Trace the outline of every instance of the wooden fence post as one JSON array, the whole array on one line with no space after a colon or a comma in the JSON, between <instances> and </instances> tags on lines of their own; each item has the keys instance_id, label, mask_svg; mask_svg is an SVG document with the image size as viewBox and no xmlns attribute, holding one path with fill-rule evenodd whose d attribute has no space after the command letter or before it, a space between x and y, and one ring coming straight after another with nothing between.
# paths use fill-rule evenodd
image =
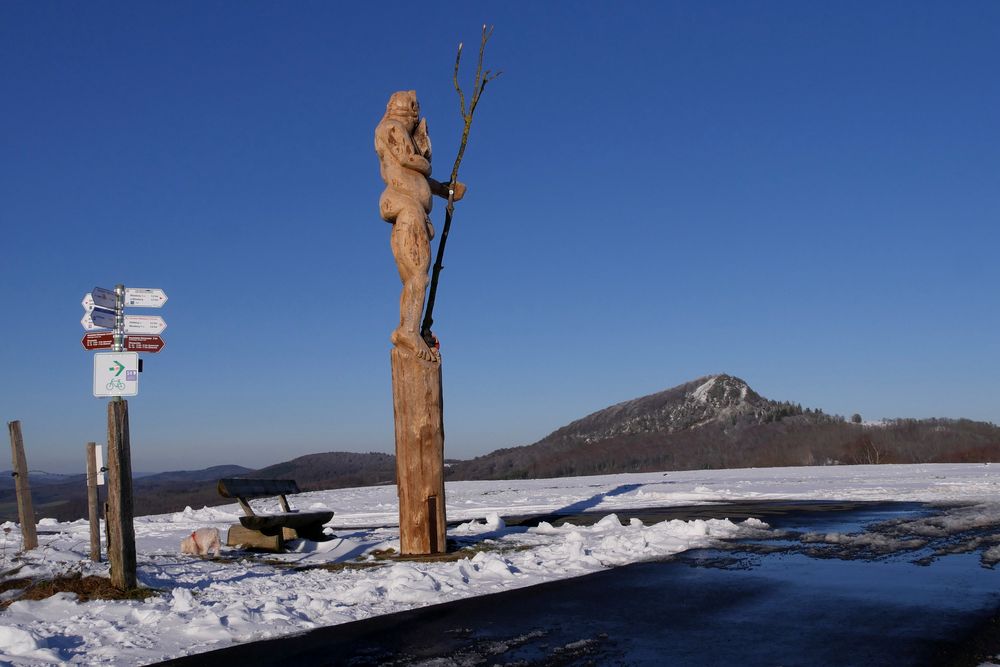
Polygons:
<instances>
[{"instance_id":1,"label":"wooden fence post","mask_svg":"<svg viewBox=\"0 0 1000 667\"><path fill-rule=\"evenodd\" d=\"M22 535L23 550L31 550L38 546L35 520L29 486L28 469L24 452L20 422L16 420L8 423L11 441L13 474L15 478L15 489Z\"/></svg>"},{"instance_id":2,"label":"wooden fence post","mask_svg":"<svg viewBox=\"0 0 1000 667\"><path fill-rule=\"evenodd\" d=\"M108 558L110 564L112 585L121 590L137 588L135 536L133 518L132 478L129 437L128 403L124 400L113 400L108 403L108 459L107 463L108 509L106 519L109 530Z\"/></svg>"},{"instance_id":3,"label":"wooden fence post","mask_svg":"<svg viewBox=\"0 0 1000 667\"><path fill-rule=\"evenodd\" d=\"M95 562L101 562L100 516L98 509L98 491L97 478L98 474L96 458L96 443L90 442L86 444L87 469L88 513L90 536L90 559Z\"/></svg>"}]
</instances>

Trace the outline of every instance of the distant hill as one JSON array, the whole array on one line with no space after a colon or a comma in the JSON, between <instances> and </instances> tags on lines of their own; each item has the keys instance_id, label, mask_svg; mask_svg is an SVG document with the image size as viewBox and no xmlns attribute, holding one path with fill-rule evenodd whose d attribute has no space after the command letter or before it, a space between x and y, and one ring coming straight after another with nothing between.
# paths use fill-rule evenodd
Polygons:
<instances>
[{"instance_id":1,"label":"distant hill","mask_svg":"<svg viewBox=\"0 0 1000 667\"><path fill-rule=\"evenodd\" d=\"M218 479L225 477L250 477L295 479L303 490L328 489L387 483L394 483L394 456L380 453L363 454L346 452L332 452L305 456L258 470L236 465L222 465L194 471L172 471L133 478L134 511L137 516L180 511L189 506L198 508L234 502L219 496L217 488ZM32 499L37 518L49 517L64 521L87 517L86 475L57 475L30 473ZM0 520L18 520L13 483L0 487ZM102 500L107 497L103 486L100 490Z\"/></svg>"},{"instance_id":2,"label":"distant hill","mask_svg":"<svg viewBox=\"0 0 1000 667\"><path fill-rule=\"evenodd\" d=\"M474 459L453 464L447 470L447 479L537 478L622 472L689 469L813 465L844 463L908 463L1000 460L1000 429L991 424L966 420L892 420L875 426L858 424L789 402L779 402L762 398L741 379L724 374L704 377L658 393L613 405L562 427L532 445L502 449Z\"/></svg>"},{"instance_id":3,"label":"distant hill","mask_svg":"<svg viewBox=\"0 0 1000 667\"><path fill-rule=\"evenodd\" d=\"M30 473L31 484L34 486L53 485L78 482L85 480L85 474L64 474L50 473L39 471L34 471ZM12 470L0 471L0 490L5 489L14 489L15 483Z\"/></svg>"},{"instance_id":4,"label":"distant hill","mask_svg":"<svg viewBox=\"0 0 1000 667\"><path fill-rule=\"evenodd\" d=\"M759 395L739 378L723 374L704 377L657 393L613 405L565 425L532 445L502 449L468 461L449 460L445 472L448 480L534 478L626 472L690 469L879 463L919 463L1000 461L1000 428L990 423L944 419L901 419L871 424L856 423L793 403L770 400ZM227 503L216 491L219 477L293 478L304 491L395 483L395 456L382 453L327 452L303 456L257 470L233 465L149 475L133 479L136 515L156 514ZM87 516L84 475L30 474L36 516L70 520ZM9 473L0 476L0 520L16 520L13 486Z\"/></svg>"},{"instance_id":5,"label":"distant hill","mask_svg":"<svg viewBox=\"0 0 1000 667\"><path fill-rule=\"evenodd\" d=\"M380 453L330 452L302 456L287 462L280 463L255 471L253 477L281 479L294 479L302 490L315 490L395 483L395 455Z\"/></svg>"},{"instance_id":6,"label":"distant hill","mask_svg":"<svg viewBox=\"0 0 1000 667\"><path fill-rule=\"evenodd\" d=\"M146 475L135 480L135 483L144 487L174 482L186 483L210 481L216 483L220 478L242 476L254 472L253 469L237 465L221 465L193 471L173 471Z\"/></svg>"}]
</instances>

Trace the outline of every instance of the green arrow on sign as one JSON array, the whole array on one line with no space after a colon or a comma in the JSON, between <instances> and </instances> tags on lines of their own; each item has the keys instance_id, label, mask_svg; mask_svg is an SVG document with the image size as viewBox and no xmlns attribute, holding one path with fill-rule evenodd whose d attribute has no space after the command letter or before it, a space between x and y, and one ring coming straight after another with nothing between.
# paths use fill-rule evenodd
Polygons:
<instances>
[{"instance_id":1,"label":"green arrow on sign","mask_svg":"<svg viewBox=\"0 0 1000 667\"><path fill-rule=\"evenodd\" d=\"M115 373L114 377L118 377L122 372L125 368L125 366L115 359L114 363L118 368L117 372ZM114 371L116 367L110 367L108 371Z\"/></svg>"}]
</instances>

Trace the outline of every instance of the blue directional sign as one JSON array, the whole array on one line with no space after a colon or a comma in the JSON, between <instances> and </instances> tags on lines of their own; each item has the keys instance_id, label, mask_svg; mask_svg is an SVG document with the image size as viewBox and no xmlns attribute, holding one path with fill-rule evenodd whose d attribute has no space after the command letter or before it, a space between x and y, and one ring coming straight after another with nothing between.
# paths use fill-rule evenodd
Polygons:
<instances>
[{"instance_id":1,"label":"blue directional sign","mask_svg":"<svg viewBox=\"0 0 1000 667\"><path fill-rule=\"evenodd\" d=\"M102 308L109 309L113 311L116 307L116 295L114 291L99 287L95 287L90 294L95 305Z\"/></svg>"},{"instance_id":2,"label":"blue directional sign","mask_svg":"<svg viewBox=\"0 0 1000 667\"><path fill-rule=\"evenodd\" d=\"M109 310L95 307L93 311L89 314L92 322L96 327L105 328L114 328L115 324L115 314L114 310Z\"/></svg>"}]
</instances>

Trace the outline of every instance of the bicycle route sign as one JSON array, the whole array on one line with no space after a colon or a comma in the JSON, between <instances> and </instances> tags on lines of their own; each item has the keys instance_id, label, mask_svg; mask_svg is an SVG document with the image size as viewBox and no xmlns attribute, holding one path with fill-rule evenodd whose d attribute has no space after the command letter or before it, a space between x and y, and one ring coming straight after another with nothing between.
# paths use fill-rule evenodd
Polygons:
<instances>
[{"instance_id":1,"label":"bicycle route sign","mask_svg":"<svg viewBox=\"0 0 1000 667\"><path fill-rule=\"evenodd\" d=\"M134 396L138 394L139 363L138 352L101 352L94 355L93 395L97 397Z\"/></svg>"}]
</instances>

